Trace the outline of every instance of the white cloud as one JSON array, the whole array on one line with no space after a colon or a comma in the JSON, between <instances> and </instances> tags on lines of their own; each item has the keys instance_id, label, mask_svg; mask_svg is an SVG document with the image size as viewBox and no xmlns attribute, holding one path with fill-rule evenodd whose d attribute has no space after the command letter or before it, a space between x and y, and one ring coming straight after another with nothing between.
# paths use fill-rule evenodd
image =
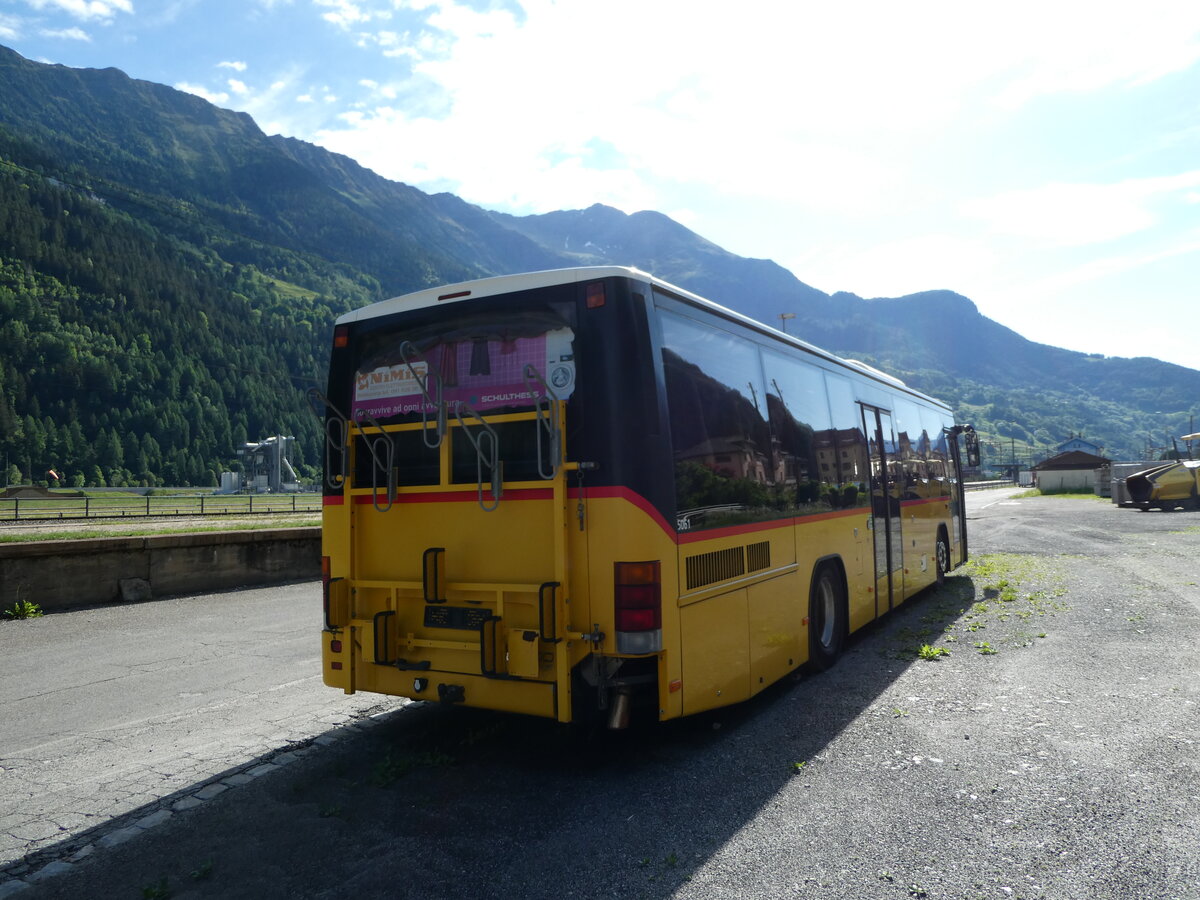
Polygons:
<instances>
[{"instance_id":1,"label":"white cloud","mask_svg":"<svg viewBox=\"0 0 1200 900\"><path fill-rule=\"evenodd\" d=\"M192 84L184 82L175 83L174 87L178 90L193 94L206 100L216 105L224 105L230 100L230 94L223 92L212 92L202 86Z\"/></svg>"},{"instance_id":2,"label":"white cloud","mask_svg":"<svg viewBox=\"0 0 1200 900\"><path fill-rule=\"evenodd\" d=\"M1012 80L995 95L1002 106L1017 107L1041 95L1065 92L1088 92L1111 86L1143 85L1194 65L1200 58L1200 5L1172 0L1151 0L1135 8L1121 3L1110 7L1061 3L1024 8L1028 16L1012 16L1008 7L1002 21L996 22L995 43L1010 51Z\"/></svg>"},{"instance_id":3,"label":"white cloud","mask_svg":"<svg viewBox=\"0 0 1200 900\"><path fill-rule=\"evenodd\" d=\"M1027 285L1025 290L1036 299L1052 298L1067 289L1083 284L1100 281L1117 275L1142 269L1162 262L1192 255L1200 255L1200 228L1184 234L1161 245L1148 250L1127 252L1091 258L1077 265L1064 268Z\"/></svg>"},{"instance_id":4,"label":"white cloud","mask_svg":"<svg viewBox=\"0 0 1200 900\"><path fill-rule=\"evenodd\" d=\"M21 29L22 21L16 17L0 14L0 39L13 41L19 40L22 35Z\"/></svg>"},{"instance_id":5,"label":"white cloud","mask_svg":"<svg viewBox=\"0 0 1200 900\"><path fill-rule=\"evenodd\" d=\"M77 27L57 30L43 30L38 33L44 37L57 39L74 40L85 42L91 42L92 38L88 33Z\"/></svg>"},{"instance_id":6,"label":"white cloud","mask_svg":"<svg viewBox=\"0 0 1200 900\"><path fill-rule=\"evenodd\" d=\"M217 68L226 68L231 69L240 73L247 71L248 65L243 61L223 61L217 64Z\"/></svg>"},{"instance_id":7,"label":"white cloud","mask_svg":"<svg viewBox=\"0 0 1200 900\"><path fill-rule=\"evenodd\" d=\"M955 115L969 111L988 95L1011 104L1066 87L1058 76L1087 62L1089 52L1077 48L1078 16L1044 16L1040 8L1022 3L984 21L973 7L947 1L919 9L882 3L864 17L863 11L839 6L781 5L770 0L743 0L737 22L707 0L611 0L601 5L525 0L523 20L502 9L480 11L452 0L423 4L424 27L359 33L359 44L411 62L412 80L382 96L386 104L364 110L318 136L320 141L405 181L420 173L486 206L521 197L520 209L537 212L565 205L548 186L568 182L578 192L590 181L598 192L619 183L622 196L654 194L632 182L660 177L679 183L704 183L728 198L787 199L810 209L862 215L890 202L906 157ZM1164 69L1163 57L1149 53L1156 39L1171 48L1165 55L1181 65L1191 44L1176 15L1145 25L1135 46L1121 49L1119 22L1094 26L1102 51L1087 84L1152 77ZM590 166L578 149L597 136L611 142L624 161L622 177ZM378 17L378 12L351 0L318 0L330 20L349 29ZM668 35L634 63L613 50L629 43L631 24L639 34ZM478 153L477 141L503 133L505 139ZM616 204L619 198L599 193L593 198ZM419 92L421 105L405 101Z\"/></svg>"},{"instance_id":8,"label":"white cloud","mask_svg":"<svg viewBox=\"0 0 1200 900\"><path fill-rule=\"evenodd\" d=\"M106 20L112 19L119 13L133 14L133 0L27 0L33 8L39 10L60 10L76 18L87 20L95 19Z\"/></svg>"},{"instance_id":9,"label":"white cloud","mask_svg":"<svg viewBox=\"0 0 1200 900\"><path fill-rule=\"evenodd\" d=\"M828 291L845 290L866 297L892 297L936 289L950 289L973 297L972 287L982 288L994 280L999 264L997 253L986 242L951 234L926 234L862 246L846 244L823 245L784 264L805 281Z\"/></svg>"},{"instance_id":10,"label":"white cloud","mask_svg":"<svg viewBox=\"0 0 1200 900\"><path fill-rule=\"evenodd\" d=\"M1152 228L1163 219L1158 207L1168 206L1172 200L1188 203L1189 189L1200 186L1200 170L1178 175L1128 180L1112 184L1073 184L1055 183L1032 189L1015 191L964 203L964 213L985 220L994 232L1028 238L1060 246L1075 246L1110 241Z\"/></svg>"},{"instance_id":11,"label":"white cloud","mask_svg":"<svg viewBox=\"0 0 1200 900\"><path fill-rule=\"evenodd\" d=\"M332 10L321 15L323 19L343 29L361 25L377 20L387 20L391 18L391 11L387 9L373 9L367 8L371 4L352 0L312 0L317 7Z\"/></svg>"},{"instance_id":12,"label":"white cloud","mask_svg":"<svg viewBox=\"0 0 1200 900\"><path fill-rule=\"evenodd\" d=\"M243 96L243 97L249 93L249 89L245 83L236 79L229 79L227 82L230 90L234 95Z\"/></svg>"}]
</instances>

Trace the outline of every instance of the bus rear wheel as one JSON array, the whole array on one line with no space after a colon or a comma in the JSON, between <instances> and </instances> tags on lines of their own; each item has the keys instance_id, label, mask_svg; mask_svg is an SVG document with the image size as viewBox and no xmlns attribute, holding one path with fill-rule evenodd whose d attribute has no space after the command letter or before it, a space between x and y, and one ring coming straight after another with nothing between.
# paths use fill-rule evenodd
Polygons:
<instances>
[{"instance_id":1,"label":"bus rear wheel","mask_svg":"<svg viewBox=\"0 0 1200 900\"><path fill-rule=\"evenodd\" d=\"M832 667L843 650L847 633L844 583L836 566L825 563L815 572L810 592L809 619L809 662L812 668L822 672Z\"/></svg>"}]
</instances>

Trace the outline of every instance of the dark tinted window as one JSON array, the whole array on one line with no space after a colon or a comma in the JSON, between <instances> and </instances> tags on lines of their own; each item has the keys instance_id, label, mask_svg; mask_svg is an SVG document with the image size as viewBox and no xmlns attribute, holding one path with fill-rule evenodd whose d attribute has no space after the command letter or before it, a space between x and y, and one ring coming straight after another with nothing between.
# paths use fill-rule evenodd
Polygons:
<instances>
[{"instance_id":1,"label":"dark tinted window","mask_svg":"<svg viewBox=\"0 0 1200 900\"><path fill-rule=\"evenodd\" d=\"M830 404L831 428L819 441L822 479L828 486L830 497L836 499L838 509L870 506L868 448L864 434L861 408L857 403L852 385L845 376L826 371L825 378Z\"/></svg>"},{"instance_id":2,"label":"dark tinted window","mask_svg":"<svg viewBox=\"0 0 1200 900\"><path fill-rule=\"evenodd\" d=\"M680 530L728 525L778 516L786 501L780 489L783 478L781 457L773 451L771 432L767 419L767 399L757 345L745 339L674 314L662 313L664 367L674 452L677 516Z\"/></svg>"}]
</instances>

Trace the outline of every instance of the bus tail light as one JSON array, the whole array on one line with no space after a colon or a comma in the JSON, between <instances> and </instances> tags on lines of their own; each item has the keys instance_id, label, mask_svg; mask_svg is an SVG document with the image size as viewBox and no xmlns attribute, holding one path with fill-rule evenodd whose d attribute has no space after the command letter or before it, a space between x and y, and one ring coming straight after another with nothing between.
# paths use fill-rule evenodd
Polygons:
<instances>
[{"instance_id":1,"label":"bus tail light","mask_svg":"<svg viewBox=\"0 0 1200 900\"><path fill-rule=\"evenodd\" d=\"M586 285L585 292L586 304L586 308L591 309L595 309L605 306L606 302L606 292L604 282L594 282Z\"/></svg>"},{"instance_id":2,"label":"bus tail light","mask_svg":"<svg viewBox=\"0 0 1200 900\"><path fill-rule=\"evenodd\" d=\"M339 325L334 328L333 347L339 349L349 346L349 335L350 329L348 325Z\"/></svg>"},{"instance_id":3,"label":"bus tail light","mask_svg":"<svg viewBox=\"0 0 1200 900\"><path fill-rule=\"evenodd\" d=\"M642 562L615 562L614 596L615 624L618 652L639 654L659 652L662 648L661 568L659 560Z\"/></svg>"},{"instance_id":4,"label":"bus tail light","mask_svg":"<svg viewBox=\"0 0 1200 900\"><path fill-rule=\"evenodd\" d=\"M349 616L349 596L348 583L342 578L331 578L331 562L329 556L322 556L321 560L322 576L322 587L324 622L326 631L335 631L347 623Z\"/></svg>"}]
</instances>

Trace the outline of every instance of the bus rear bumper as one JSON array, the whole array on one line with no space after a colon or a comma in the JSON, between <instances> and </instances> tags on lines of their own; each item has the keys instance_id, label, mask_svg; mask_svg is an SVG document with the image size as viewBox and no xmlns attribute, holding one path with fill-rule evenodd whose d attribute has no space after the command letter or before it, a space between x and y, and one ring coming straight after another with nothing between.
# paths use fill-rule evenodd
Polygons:
<instances>
[{"instance_id":1,"label":"bus rear bumper","mask_svg":"<svg viewBox=\"0 0 1200 900\"><path fill-rule=\"evenodd\" d=\"M357 675L357 690L404 697L414 700L452 704L532 715L552 719L557 717L558 707L555 683L504 677L492 677L434 670L407 671L384 665L361 663Z\"/></svg>"}]
</instances>

